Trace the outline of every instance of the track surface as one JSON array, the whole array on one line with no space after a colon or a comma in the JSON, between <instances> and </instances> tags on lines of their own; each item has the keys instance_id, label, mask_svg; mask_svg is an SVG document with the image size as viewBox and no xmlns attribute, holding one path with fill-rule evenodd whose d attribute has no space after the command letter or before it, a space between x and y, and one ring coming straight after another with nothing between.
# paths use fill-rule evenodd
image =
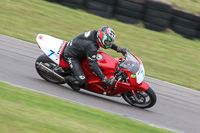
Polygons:
<instances>
[{"instance_id":1,"label":"track surface","mask_svg":"<svg viewBox=\"0 0 200 133\"><path fill-rule=\"evenodd\" d=\"M150 84L151 88L156 92L158 101L154 107L147 109L141 109L128 105L122 98L118 97L110 97L99 95L82 90L78 92L73 91L69 86L65 85L58 85L52 84L43 80L37 73L34 67L34 64L37 57L44 53L34 44L23 41L2 35L0 35L0 80L28 88L38 91L50 94L67 100L86 105L124 116L150 124L171 129L177 132L198 133L200 132L200 92L196 91L172 84L148 77L145 78L145 81Z\"/></svg>"}]
</instances>

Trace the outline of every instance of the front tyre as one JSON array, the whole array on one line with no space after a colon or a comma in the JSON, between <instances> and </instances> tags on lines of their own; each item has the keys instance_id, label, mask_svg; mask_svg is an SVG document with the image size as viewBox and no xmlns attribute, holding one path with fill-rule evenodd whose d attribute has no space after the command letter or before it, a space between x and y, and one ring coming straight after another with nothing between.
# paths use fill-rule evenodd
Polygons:
<instances>
[{"instance_id":1,"label":"front tyre","mask_svg":"<svg viewBox=\"0 0 200 133\"><path fill-rule=\"evenodd\" d=\"M130 92L126 92L122 94L123 99L131 105L136 107L143 108L149 108L155 105L155 104L157 100L157 98L155 92L149 87L146 91L140 92L139 91L134 94L136 95L134 95Z\"/></svg>"},{"instance_id":2,"label":"front tyre","mask_svg":"<svg viewBox=\"0 0 200 133\"><path fill-rule=\"evenodd\" d=\"M44 54L40 56L39 56L36 61L35 63L35 67L38 73L41 77L47 81L57 84L61 84L66 83L57 78L49 72L46 70L38 67L37 62L40 63L42 62L45 66L52 70L56 67L57 67L57 64L56 64Z\"/></svg>"}]
</instances>

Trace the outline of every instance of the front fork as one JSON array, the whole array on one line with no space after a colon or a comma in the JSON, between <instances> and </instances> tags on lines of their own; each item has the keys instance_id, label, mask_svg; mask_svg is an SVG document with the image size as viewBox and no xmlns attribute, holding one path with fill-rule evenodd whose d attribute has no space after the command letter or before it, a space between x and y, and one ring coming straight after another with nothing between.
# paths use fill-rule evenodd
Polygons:
<instances>
[{"instance_id":1,"label":"front fork","mask_svg":"<svg viewBox=\"0 0 200 133\"><path fill-rule=\"evenodd\" d=\"M136 101L139 101L138 97L135 95L135 92L140 91L140 92L145 91L149 88L149 84L148 84L144 81L132 90L131 91L132 96L133 96Z\"/></svg>"},{"instance_id":2,"label":"front fork","mask_svg":"<svg viewBox=\"0 0 200 133\"><path fill-rule=\"evenodd\" d=\"M131 93L136 101L140 101L139 100L135 94L135 91L133 90L131 90Z\"/></svg>"}]
</instances>

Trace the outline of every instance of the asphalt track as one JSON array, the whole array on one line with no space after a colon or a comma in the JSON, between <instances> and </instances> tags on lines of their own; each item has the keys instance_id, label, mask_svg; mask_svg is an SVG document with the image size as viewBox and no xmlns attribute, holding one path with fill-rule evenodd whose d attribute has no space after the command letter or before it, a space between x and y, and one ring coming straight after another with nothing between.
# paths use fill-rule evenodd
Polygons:
<instances>
[{"instance_id":1,"label":"asphalt track","mask_svg":"<svg viewBox=\"0 0 200 133\"><path fill-rule=\"evenodd\" d=\"M0 81L2 81L33 90L51 95L77 103L89 106L113 113L136 120L152 125L165 128L170 129L176 132L195 133L200 133L200 92L176 85L145 76L145 81L149 83L151 87L156 92L157 96L157 101L156 105L151 108L147 109L141 109L128 105L122 98L118 97L110 97L99 95L89 92L82 90L78 92L73 91L69 86L65 85L57 85L44 81L37 73L34 67L35 60L43 53L37 46L31 43L20 40L2 35L0 35Z\"/></svg>"}]
</instances>

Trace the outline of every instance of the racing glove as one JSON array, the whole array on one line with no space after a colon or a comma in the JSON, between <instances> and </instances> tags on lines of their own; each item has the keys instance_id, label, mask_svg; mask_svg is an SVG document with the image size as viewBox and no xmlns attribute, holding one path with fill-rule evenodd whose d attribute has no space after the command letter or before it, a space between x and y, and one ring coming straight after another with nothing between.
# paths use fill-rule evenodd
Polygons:
<instances>
[{"instance_id":1,"label":"racing glove","mask_svg":"<svg viewBox=\"0 0 200 133\"><path fill-rule=\"evenodd\" d=\"M129 51L129 49L128 48L124 48L118 47L117 50L117 52L121 52L123 56L125 56L127 51Z\"/></svg>"},{"instance_id":2,"label":"racing glove","mask_svg":"<svg viewBox=\"0 0 200 133\"><path fill-rule=\"evenodd\" d=\"M105 76L101 81L106 84L106 85L111 86L115 83L115 78L113 78L109 79Z\"/></svg>"}]
</instances>

